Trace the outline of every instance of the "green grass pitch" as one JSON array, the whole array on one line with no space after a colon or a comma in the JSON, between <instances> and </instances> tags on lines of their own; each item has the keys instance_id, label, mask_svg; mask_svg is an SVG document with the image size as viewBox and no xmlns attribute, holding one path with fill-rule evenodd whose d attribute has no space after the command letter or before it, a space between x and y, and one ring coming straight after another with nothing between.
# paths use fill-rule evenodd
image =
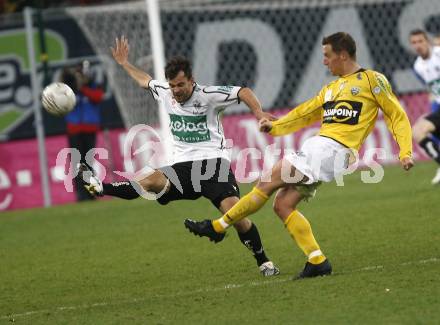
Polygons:
<instances>
[{"instance_id":1,"label":"green grass pitch","mask_svg":"<svg viewBox=\"0 0 440 325\"><path fill-rule=\"evenodd\" d=\"M338 324L438 324L440 285L440 187L431 187L430 180L437 167L431 163L419 163L409 174L396 167L386 168L384 180L378 184L362 184L359 172L346 178L344 187L336 187L335 183L323 185L313 201L301 205L300 209L310 221L321 247L333 264L334 276L293 282L290 278L302 269L305 258L272 211L270 202L252 218L258 226L268 255L280 267L282 274L274 278L262 278L249 252L240 243L233 230L222 243L214 245L205 238L195 237L183 228L183 219L189 217L200 219L219 215L207 200L176 202L165 207L142 199L132 201L112 200L4 213L0 213L0 323L52 324L301 324L333 323ZM243 186L242 190L245 194L251 187Z\"/></svg>"}]
</instances>

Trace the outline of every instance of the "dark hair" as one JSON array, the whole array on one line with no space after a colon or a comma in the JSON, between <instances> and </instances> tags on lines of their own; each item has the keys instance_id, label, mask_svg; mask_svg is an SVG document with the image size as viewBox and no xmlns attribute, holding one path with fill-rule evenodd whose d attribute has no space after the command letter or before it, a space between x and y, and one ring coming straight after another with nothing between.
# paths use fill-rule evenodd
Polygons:
<instances>
[{"instance_id":1,"label":"dark hair","mask_svg":"<svg viewBox=\"0 0 440 325\"><path fill-rule=\"evenodd\" d=\"M322 41L322 45L331 45L333 51L338 54L342 51L346 51L352 59L356 59L356 44L354 40L350 34L343 32L338 32L325 37L324 37Z\"/></svg>"},{"instance_id":2,"label":"dark hair","mask_svg":"<svg viewBox=\"0 0 440 325\"><path fill-rule=\"evenodd\" d=\"M174 79L180 71L183 71L185 75L188 79L192 78L192 67L190 61L184 57L180 56L175 56L168 61L166 66L165 69L165 76L167 80Z\"/></svg>"},{"instance_id":3,"label":"dark hair","mask_svg":"<svg viewBox=\"0 0 440 325\"><path fill-rule=\"evenodd\" d=\"M424 30L420 29L414 29L412 30L411 30L409 35L411 36L409 37L417 35L423 35L428 41L428 36L426 32Z\"/></svg>"},{"instance_id":4,"label":"dark hair","mask_svg":"<svg viewBox=\"0 0 440 325\"><path fill-rule=\"evenodd\" d=\"M79 91L78 90L78 82L77 78L75 74L75 69L73 68L64 68L62 71L60 78L60 81L66 84L75 92Z\"/></svg>"}]
</instances>

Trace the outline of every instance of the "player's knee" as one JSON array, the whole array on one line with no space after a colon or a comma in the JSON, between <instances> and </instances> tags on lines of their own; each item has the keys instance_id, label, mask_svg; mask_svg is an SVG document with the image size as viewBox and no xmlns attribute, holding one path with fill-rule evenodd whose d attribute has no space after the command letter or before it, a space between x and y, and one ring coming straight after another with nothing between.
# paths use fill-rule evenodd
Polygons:
<instances>
[{"instance_id":1,"label":"player's knee","mask_svg":"<svg viewBox=\"0 0 440 325\"><path fill-rule=\"evenodd\" d=\"M255 187L268 196L270 196L279 188L275 186L274 185L272 182L264 182L260 180L256 185Z\"/></svg>"},{"instance_id":2,"label":"player's knee","mask_svg":"<svg viewBox=\"0 0 440 325\"><path fill-rule=\"evenodd\" d=\"M421 119L417 121L412 130L413 134L413 138L418 142L419 142L428 136L430 132L434 131L430 122L424 119Z\"/></svg>"},{"instance_id":3,"label":"player's knee","mask_svg":"<svg viewBox=\"0 0 440 325\"><path fill-rule=\"evenodd\" d=\"M282 198L276 197L273 202L273 209L275 213L279 218L283 219L287 216L289 215L289 211L292 209L290 207L286 206L286 203Z\"/></svg>"},{"instance_id":4,"label":"player's knee","mask_svg":"<svg viewBox=\"0 0 440 325\"><path fill-rule=\"evenodd\" d=\"M412 130L414 140L416 140L416 142L419 142L424 138L423 134L420 129L417 125L415 125Z\"/></svg>"},{"instance_id":5,"label":"player's knee","mask_svg":"<svg viewBox=\"0 0 440 325\"><path fill-rule=\"evenodd\" d=\"M157 190L158 184L157 180L155 178L147 177L139 181L139 183L145 191L150 192L154 192Z\"/></svg>"},{"instance_id":6,"label":"player's knee","mask_svg":"<svg viewBox=\"0 0 440 325\"><path fill-rule=\"evenodd\" d=\"M273 210L275 213L275 214L279 216L282 212L283 208L281 203L279 199L275 198L273 202Z\"/></svg>"},{"instance_id":7,"label":"player's knee","mask_svg":"<svg viewBox=\"0 0 440 325\"><path fill-rule=\"evenodd\" d=\"M252 222L247 218L245 218L237 222L233 225L237 232L242 233L246 233L251 228L252 224Z\"/></svg>"},{"instance_id":8,"label":"player's knee","mask_svg":"<svg viewBox=\"0 0 440 325\"><path fill-rule=\"evenodd\" d=\"M147 191L148 192L159 193L166 187L170 188L169 187L169 183L167 178L159 171L154 171L154 173L153 173L139 181L140 186L142 186L143 190Z\"/></svg>"}]
</instances>

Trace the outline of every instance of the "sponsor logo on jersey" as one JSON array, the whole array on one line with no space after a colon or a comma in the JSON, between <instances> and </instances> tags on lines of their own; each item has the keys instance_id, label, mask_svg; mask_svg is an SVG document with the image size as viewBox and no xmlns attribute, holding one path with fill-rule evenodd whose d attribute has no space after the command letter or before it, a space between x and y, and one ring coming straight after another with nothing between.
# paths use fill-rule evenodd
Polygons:
<instances>
[{"instance_id":1,"label":"sponsor logo on jersey","mask_svg":"<svg viewBox=\"0 0 440 325\"><path fill-rule=\"evenodd\" d=\"M389 96L391 93L391 87L387 79L382 75L376 73L375 75L375 79L376 79L378 85L385 94Z\"/></svg>"},{"instance_id":2,"label":"sponsor logo on jersey","mask_svg":"<svg viewBox=\"0 0 440 325\"><path fill-rule=\"evenodd\" d=\"M194 99L193 105L195 109L200 109L202 105L200 101L196 99L195 101Z\"/></svg>"},{"instance_id":3,"label":"sponsor logo on jersey","mask_svg":"<svg viewBox=\"0 0 440 325\"><path fill-rule=\"evenodd\" d=\"M361 102L344 100L340 101L335 101L327 102L323 105L324 111L323 119L323 123L339 123L353 125L358 124L362 106Z\"/></svg>"},{"instance_id":4,"label":"sponsor logo on jersey","mask_svg":"<svg viewBox=\"0 0 440 325\"><path fill-rule=\"evenodd\" d=\"M207 123L207 119L206 115L200 116L186 116L182 115L170 114L170 128L175 140L184 142L193 143L207 141L211 139Z\"/></svg>"},{"instance_id":5,"label":"sponsor logo on jersey","mask_svg":"<svg viewBox=\"0 0 440 325\"><path fill-rule=\"evenodd\" d=\"M360 92L360 88L358 87L352 87L351 90L351 94L354 96L358 95Z\"/></svg>"},{"instance_id":6,"label":"sponsor logo on jersey","mask_svg":"<svg viewBox=\"0 0 440 325\"><path fill-rule=\"evenodd\" d=\"M200 101L196 99L197 100L194 100L192 104L193 108L193 112L191 112L195 115L202 115L206 114L206 110L205 107L203 107L201 102Z\"/></svg>"}]
</instances>

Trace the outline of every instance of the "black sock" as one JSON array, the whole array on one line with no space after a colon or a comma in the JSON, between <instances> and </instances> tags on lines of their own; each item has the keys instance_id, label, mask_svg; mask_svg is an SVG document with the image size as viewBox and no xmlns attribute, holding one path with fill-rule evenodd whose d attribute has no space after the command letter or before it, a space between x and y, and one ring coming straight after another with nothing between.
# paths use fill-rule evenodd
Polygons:
<instances>
[{"instance_id":1,"label":"black sock","mask_svg":"<svg viewBox=\"0 0 440 325\"><path fill-rule=\"evenodd\" d=\"M419 144L429 156L439 164L440 164L440 151L438 146L431 138L427 137L426 137L419 142Z\"/></svg>"},{"instance_id":2,"label":"black sock","mask_svg":"<svg viewBox=\"0 0 440 325\"><path fill-rule=\"evenodd\" d=\"M104 183L103 184L103 194L118 197L120 198L129 200L137 198L140 196L136 190L131 183L127 181L122 181L124 182ZM139 186L135 183L134 182L135 186Z\"/></svg>"},{"instance_id":3,"label":"black sock","mask_svg":"<svg viewBox=\"0 0 440 325\"><path fill-rule=\"evenodd\" d=\"M257 262L258 267L269 260L264 251L259 233L257 227L253 223L251 227L246 233L238 233L241 242L250 250L251 250Z\"/></svg>"}]
</instances>

